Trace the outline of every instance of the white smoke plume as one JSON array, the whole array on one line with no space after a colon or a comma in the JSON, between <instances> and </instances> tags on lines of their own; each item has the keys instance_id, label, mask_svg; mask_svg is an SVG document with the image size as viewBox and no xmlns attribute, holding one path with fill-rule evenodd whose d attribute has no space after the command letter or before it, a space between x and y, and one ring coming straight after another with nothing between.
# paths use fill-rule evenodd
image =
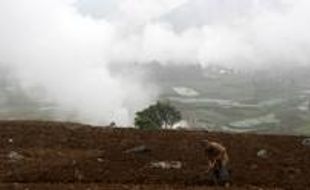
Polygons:
<instances>
[{"instance_id":1,"label":"white smoke plume","mask_svg":"<svg viewBox=\"0 0 310 190\"><path fill-rule=\"evenodd\" d=\"M309 64L310 52L310 38L309 27L310 15L308 10L310 2L306 0L243 0L237 1L225 0L221 1L211 0L142 0L106 0L106 5L110 3L109 9L103 7L104 12L95 18L87 11L77 9L83 4L83 0L0 0L0 63L12 66L25 90L31 94L34 86L44 88L44 95L57 104L61 110L74 110L79 115L79 121L90 123L104 124L113 120L120 124L128 124L132 122L133 113L155 100L157 93L156 88L144 81L143 74L131 73L121 76L114 76L109 69L110 64L117 63L121 66L131 62L144 63L157 60L163 64L189 64L198 63L203 65L214 64L220 64L236 67L248 68L275 65L286 65Z\"/></svg>"},{"instance_id":2,"label":"white smoke plume","mask_svg":"<svg viewBox=\"0 0 310 190\"><path fill-rule=\"evenodd\" d=\"M112 42L115 34L114 27L103 20L97 21L90 18L81 16L73 6L74 1L52 0L14 0L12 1L1 1L0 6L1 11L0 24L1 29L0 36L0 59L2 63L13 65L20 80L25 89L31 94L31 90L35 87L39 86L44 88L44 92L51 100L57 104L60 110L64 110L77 112L80 121L90 123L102 124L114 121L121 125L129 124L132 120L132 114L138 109L140 109L152 101L155 94L151 89L141 83L136 81L136 76L112 77L107 67L108 61L108 57L107 53L111 47ZM64 116L58 115L58 117L67 118ZM66 114L64 111L60 114Z\"/></svg>"}]
</instances>

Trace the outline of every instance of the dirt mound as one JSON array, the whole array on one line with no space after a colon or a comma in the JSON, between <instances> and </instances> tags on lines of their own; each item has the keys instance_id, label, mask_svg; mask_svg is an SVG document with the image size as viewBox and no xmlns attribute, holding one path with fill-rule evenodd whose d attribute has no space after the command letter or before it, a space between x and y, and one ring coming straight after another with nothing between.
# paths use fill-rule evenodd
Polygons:
<instances>
[{"instance_id":1,"label":"dirt mound","mask_svg":"<svg viewBox=\"0 0 310 190\"><path fill-rule=\"evenodd\" d=\"M302 144L303 137L242 134L209 133L201 131L144 131L132 129L119 129L91 127L72 123L25 121L0 121L0 183L0 189L25 189L27 183L33 189L87 189L84 184L92 184L88 189L109 189L112 184L120 184L115 189L143 189L172 189L176 186L183 186L174 189L197 189L208 184L205 172L207 161L199 142L203 139L208 139L222 142L227 148L231 159L230 168L232 172L232 179L235 189L255 189L259 187L274 189L307 189L310 185L309 177L310 173L310 149ZM51 183L64 184L69 185L45 185Z\"/></svg>"}]
</instances>

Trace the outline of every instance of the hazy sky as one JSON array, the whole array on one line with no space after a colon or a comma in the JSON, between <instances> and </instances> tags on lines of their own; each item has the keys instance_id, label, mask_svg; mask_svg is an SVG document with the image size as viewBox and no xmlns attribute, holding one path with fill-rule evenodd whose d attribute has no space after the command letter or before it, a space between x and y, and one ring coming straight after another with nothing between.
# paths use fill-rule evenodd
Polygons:
<instances>
[{"instance_id":1,"label":"hazy sky","mask_svg":"<svg viewBox=\"0 0 310 190\"><path fill-rule=\"evenodd\" d=\"M159 18L155 18L164 22L168 22L177 27L182 27L183 30L187 27L198 26L202 26L208 24L212 24L223 21L227 22L237 17L244 16L248 16L254 13L256 8L257 11L262 8L267 9L280 9L284 1L278 0L240 0L236 1L228 0L178 0L175 1L167 0L162 2L166 2L166 6L171 3L175 5L169 10L159 14ZM118 15L122 14L120 8L120 4L124 2L124 0L78 0L77 6L82 13L91 15L98 18L104 18L110 20L119 19ZM130 1L133 5L139 7L142 1ZM134 9L129 11L135 11L139 8ZM143 2L153 2L147 0ZM131 12L130 14L136 14Z\"/></svg>"},{"instance_id":2,"label":"hazy sky","mask_svg":"<svg viewBox=\"0 0 310 190\"><path fill-rule=\"evenodd\" d=\"M220 64L237 68L256 68L274 65L287 65L291 66L309 64L310 56L310 21L310 0L127 0L0 0L0 63L14 68L15 73L25 91L31 95L36 86L46 90L42 96L46 96L63 110L73 110L78 113L80 121L92 123L108 123L113 120L123 124L130 124L136 111L155 101L159 91L144 79L144 73L140 71L131 72L121 75L114 75L109 68L110 64L118 63L120 67L132 62L143 64L156 60L163 64L200 64L204 66L211 64ZM65 113L55 113L64 117Z\"/></svg>"},{"instance_id":3,"label":"hazy sky","mask_svg":"<svg viewBox=\"0 0 310 190\"><path fill-rule=\"evenodd\" d=\"M125 36L126 40L121 40L117 52L126 49L123 53L128 60L132 59L143 61L158 59L163 62L174 60L179 61L183 60L203 63L217 62L231 66L257 66L268 65L272 62L294 62L298 64L307 64L308 59L304 57L308 52L308 48L304 49L305 44L309 43L308 27L309 15L305 7L309 7L309 2L305 0L240 0L236 1L228 0L148 0L141 1L133 0L109 0L105 1L93 0L78 0L77 5L80 12L86 15L105 20L115 26L120 36ZM129 50L138 49L141 54ZM283 59L282 54L288 56ZM132 45L136 48L127 47Z\"/></svg>"}]
</instances>

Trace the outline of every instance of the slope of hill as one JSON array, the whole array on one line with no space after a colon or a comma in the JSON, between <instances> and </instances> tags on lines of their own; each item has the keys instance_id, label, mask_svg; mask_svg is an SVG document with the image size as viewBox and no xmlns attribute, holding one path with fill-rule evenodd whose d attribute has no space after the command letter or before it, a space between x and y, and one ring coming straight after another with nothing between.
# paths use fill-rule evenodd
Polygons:
<instances>
[{"instance_id":1,"label":"slope of hill","mask_svg":"<svg viewBox=\"0 0 310 190\"><path fill-rule=\"evenodd\" d=\"M0 121L0 189L44 189L49 190L61 189L65 190L70 189L156 189L185 189L190 190L211 189L222 189L210 186L205 173L207 159L199 142L206 138L220 142L227 146L231 160L230 167L232 173L233 189L298 189L303 190L310 187L310 148L302 144L304 137L267 135L211 133L200 131L144 131L132 129L123 129L101 128L71 123L28 121ZM173 163L179 163L178 167L164 167L158 163ZM258 156L259 152L264 152L263 156ZM136 148L143 151L130 151Z\"/></svg>"}]
</instances>

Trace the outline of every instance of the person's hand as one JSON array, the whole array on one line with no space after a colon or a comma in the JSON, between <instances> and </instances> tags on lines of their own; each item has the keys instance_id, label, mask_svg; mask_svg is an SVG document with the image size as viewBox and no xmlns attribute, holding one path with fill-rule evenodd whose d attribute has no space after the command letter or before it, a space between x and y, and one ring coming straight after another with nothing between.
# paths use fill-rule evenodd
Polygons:
<instances>
[{"instance_id":1,"label":"person's hand","mask_svg":"<svg viewBox=\"0 0 310 190\"><path fill-rule=\"evenodd\" d=\"M210 161L209 159L208 166L209 164L209 169L212 169L214 167L215 163L215 161Z\"/></svg>"}]
</instances>

